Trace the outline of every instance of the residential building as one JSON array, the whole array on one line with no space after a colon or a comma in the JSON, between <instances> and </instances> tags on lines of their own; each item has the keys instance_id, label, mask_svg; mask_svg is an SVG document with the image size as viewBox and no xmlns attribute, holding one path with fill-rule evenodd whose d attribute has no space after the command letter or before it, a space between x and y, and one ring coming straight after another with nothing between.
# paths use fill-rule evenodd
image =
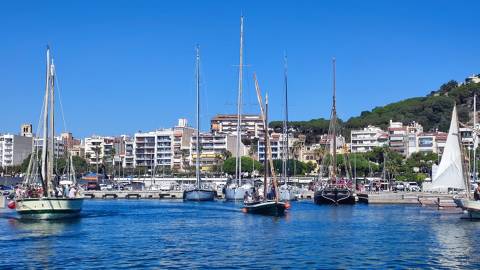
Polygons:
<instances>
[{"instance_id":1,"label":"residential building","mask_svg":"<svg viewBox=\"0 0 480 270\"><path fill-rule=\"evenodd\" d=\"M22 124L21 129L20 136L27 137L33 137L32 124Z\"/></svg>"},{"instance_id":2,"label":"residential building","mask_svg":"<svg viewBox=\"0 0 480 270\"><path fill-rule=\"evenodd\" d=\"M111 137L98 136L94 135L95 136L88 137L84 139L84 149L85 157L87 161L90 165L98 165L105 164L113 162L114 153L114 149L113 145L115 138Z\"/></svg>"},{"instance_id":3,"label":"residential building","mask_svg":"<svg viewBox=\"0 0 480 270\"><path fill-rule=\"evenodd\" d=\"M179 171L183 171L187 170L190 165L191 155L190 156L191 140L193 135L196 131L196 129L189 127L186 119L179 119L178 124L174 129L173 136L173 160L172 169Z\"/></svg>"},{"instance_id":4,"label":"residential building","mask_svg":"<svg viewBox=\"0 0 480 270\"><path fill-rule=\"evenodd\" d=\"M419 123L413 122L409 125L405 126L400 122L394 122L390 119L390 124L388 128L388 133L389 145L390 149L399 153L406 157L407 157L412 153L417 152L417 146L418 144L417 139L417 135L423 132L423 127Z\"/></svg>"},{"instance_id":5,"label":"residential building","mask_svg":"<svg viewBox=\"0 0 480 270\"><path fill-rule=\"evenodd\" d=\"M155 131L140 133L135 133L134 138L134 166L137 168L142 167L148 170L155 170L159 165L163 169L167 168L171 170L173 163L172 161L173 157L173 137L174 129L161 129Z\"/></svg>"},{"instance_id":6,"label":"residential building","mask_svg":"<svg viewBox=\"0 0 480 270\"><path fill-rule=\"evenodd\" d=\"M242 138L247 138L251 139L256 138L263 138L264 132L264 124L261 115L246 115L242 115L241 130ZM237 133L237 120L238 118L236 114L227 114L223 115L217 115L211 119L211 133L218 133L236 135Z\"/></svg>"},{"instance_id":7,"label":"residential building","mask_svg":"<svg viewBox=\"0 0 480 270\"><path fill-rule=\"evenodd\" d=\"M31 137L22 136L10 134L0 135L0 167L4 168L6 167L20 165L28 155L32 153L32 148L33 138Z\"/></svg>"},{"instance_id":8,"label":"residential building","mask_svg":"<svg viewBox=\"0 0 480 270\"><path fill-rule=\"evenodd\" d=\"M376 147L381 147L388 144L388 133L384 131L378 127L369 125L368 127L358 130L351 130L351 134L350 151L353 153L361 153L368 152L372 150Z\"/></svg>"},{"instance_id":9,"label":"residential building","mask_svg":"<svg viewBox=\"0 0 480 270\"><path fill-rule=\"evenodd\" d=\"M231 155L232 157L236 157L236 136L229 134L200 133L200 164L201 170L206 171L211 170L215 166L221 165L227 154ZM197 157L196 150L197 142L197 138L196 133L192 135L190 149L191 156L191 160L190 165L195 166ZM239 155L242 156L246 155L247 153L246 149L243 143L240 143Z\"/></svg>"},{"instance_id":10,"label":"residential building","mask_svg":"<svg viewBox=\"0 0 480 270\"><path fill-rule=\"evenodd\" d=\"M63 142L64 148L65 146L65 151L70 151L76 146L81 144L81 140L77 139L74 138L72 133L70 132L64 132L60 134L60 136ZM78 147L77 148L78 150Z\"/></svg>"},{"instance_id":11,"label":"residential building","mask_svg":"<svg viewBox=\"0 0 480 270\"><path fill-rule=\"evenodd\" d=\"M274 132L270 134L270 142L272 154L272 159L274 160L278 159L282 159L287 147L283 138L283 133L276 133ZM263 139L258 141L258 146L257 157L259 161L263 162L266 154L265 149L265 142ZM289 137L289 142L288 149L289 153L296 154L294 150L295 141L299 141L291 135ZM293 156L289 158L294 158Z\"/></svg>"},{"instance_id":12,"label":"residential building","mask_svg":"<svg viewBox=\"0 0 480 270\"><path fill-rule=\"evenodd\" d=\"M65 147L63 143L63 141L60 136L56 136L58 137L54 137L54 152L55 158L63 158L65 155ZM43 149L43 138L34 138L35 149L39 150L37 151L42 151Z\"/></svg>"},{"instance_id":13,"label":"residential building","mask_svg":"<svg viewBox=\"0 0 480 270\"><path fill-rule=\"evenodd\" d=\"M476 75L472 75L466 78L465 80L465 84L476 83L480 83L480 74Z\"/></svg>"}]
</instances>

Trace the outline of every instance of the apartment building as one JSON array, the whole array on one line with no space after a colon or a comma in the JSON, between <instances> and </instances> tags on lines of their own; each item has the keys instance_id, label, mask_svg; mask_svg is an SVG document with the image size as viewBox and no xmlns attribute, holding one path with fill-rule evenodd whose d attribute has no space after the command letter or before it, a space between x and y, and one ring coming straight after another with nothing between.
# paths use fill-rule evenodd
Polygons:
<instances>
[{"instance_id":1,"label":"apartment building","mask_svg":"<svg viewBox=\"0 0 480 270\"><path fill-rule=\"evenodd\" d=\"M64 143L61 137L59 136L55 137L54 138L54 152L55 158L62 158L64 157L66 153ZM43 149L43 138L34 138L35 149L39 150L37 151L42 151Z\"/></svg>"},{"instance_id":2,"label":"apartment building","mask_svg":"<svg viewBox=\"0 0 480 270\"><path fill-rule=\"evenodd\" d=\"M201 170L206 171L211 170L215 166L220 165L223 161L227 152L229 152L234 158L236 155L236 136L229 134L201 133L200 134L200 164ZM197 142L197 138L196 133L192 135L190 148L191 158L190 166L195 166L197 158L196 150ZM240 143L239 155L243 156L247 154L247 151L243 143Z\"/></svg>"},{"instance_id":3,"label":"apartment building","mask_svg":"<svg viewBox=\"0 0 480 270\"><path fill-rule=\"evenodd\" d=\"M6 167L20 165L29 154L32 153L32 148L33 138L31 137L22 136L10 134L0 135L0 167L4 168Z\"/></svg>"},{"instance_id":4,"label":"apartment building","mask_svg":"<svg viewBox=\"0 0 480 270\"><path fill-rule=\"evenodd\" d=\"M353 153L361 153L368 152L372 150L376 147L382 147L388 144L388 133L378 127L369 125L369 126L363 129L357 130L352 130L351 132L350 151Z\"/></svg>"},{"instance_id":5,"label":"apartment building","mask_svg":"<svg viewBox=\"0 0 480 270\"><path fill-rule=\"evenodd\" d=\"M93 135L95 136L88 137L84 139L84 151L85 157L87 161L90 165L99 165L113 162L114 153L113 146L115 139L114 137L99 136Z\"/></svg>"},{"instance_id":6,"label":"apartment building","mask_svg":"<svg viewBox=\"0 0 480 270\"><path fill-rule=\"evenodd\" d=\"M390 149L399 153L406 157L408 157L412 153L417 152L417 147L418 143L417 139L418 135L423 132L423 127L419 123L413 122L410 124L405 126L400 122L394 122L390 119L390 124L388 128L388 135L389 145Z\"/></svg>"},{"instance_id":7,"label":"apartment building","mask_svg":"<svg viewBox=\"0 0 480 270\"><path fill-rule=\"evenodd\" d=\"M179 171L183 171L187 170L190 165L191 161L191 157L190 153L191 147L191 140L193 135L197 130L191 127L188 127L186 119L179 119L178 124L174 129L173 136L173 143L172 141L173 148L173 152L172 169Z\"/></svg>"},{"instance_id":8,"label":"apartment building","mask_svg":"<svg viewBox=\"0 0 480 270\"><path fill-rule=\"evenodd\" d=\"M173 162L173 137L174 129L161 129L159 130L142 133L135 133L134 138L134 166L137 168L142 167L148 170L155 169L159 166L163 169L168 168L168 169L172 168Z\"/></svg>"},{"instance_id":9,"label":"apartment building","mask_svg":"<svg viewBox=\"0 0 480 270\"><path fill-rule=\"evenodd\" d=\"M242 115L241 124L241 130L242 138L247 138L251 139L256 138L263 138L264 132L264 124L262 119L260 115ZM217 115L211 119L211 133L218 133L236 135L237 133L237 120L238 118L236 114L224 114L220 115Z\"/></svg>"},{"instance_id":10,"label":"apartment building","mask_svg":"<svg viewBox=\"0 0 480 270\"><path fill-rule=\"evenodd\" d=\"M274 160L278 159L282 159L287 147L286 143L284 139L284 135L281 133L275 133L275 132L270 134L270 143L272 151L272 159ZM257 159L262 162L264 161L266 153L265 146L265 140L259 140L258 144ZM294 151L293 147L295 142L299 140L291 135L290 134L288 142L289 143L288 148L288 153L292 154ZM293 159L293 155L288 158Z\"/></svg>"}]
</instances>

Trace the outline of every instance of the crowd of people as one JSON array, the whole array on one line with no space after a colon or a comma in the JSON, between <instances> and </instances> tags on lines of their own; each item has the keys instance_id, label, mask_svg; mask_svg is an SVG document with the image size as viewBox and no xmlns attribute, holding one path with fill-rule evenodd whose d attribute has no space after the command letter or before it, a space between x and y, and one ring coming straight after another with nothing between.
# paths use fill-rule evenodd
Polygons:
<instances>
[{"instance_id":1,"label":"crowd of people","mask_svg":"<svg viewBox=\"0 0 480 270\"><path fill-rule=\"evenodd\" d=\"M16 198L40 198L44 196L43 187L37 184L28 184L24 185L19 185L15 187L15 194L14 192ZM50 196L58 198L75 198L79 195L80 189L79 187L75 185L63 184L59 184L52 190Z\"/></svg>"}]
</instances>

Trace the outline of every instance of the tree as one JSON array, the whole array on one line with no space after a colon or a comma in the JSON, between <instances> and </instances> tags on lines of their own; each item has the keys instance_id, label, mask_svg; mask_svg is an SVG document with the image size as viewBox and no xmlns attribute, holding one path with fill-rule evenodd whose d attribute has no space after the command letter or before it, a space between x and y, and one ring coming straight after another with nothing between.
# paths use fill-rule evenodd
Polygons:
<instances>
[{"instance_id":1,"label":"tree","mask_svg":"<svg viewBox=\"0 0 480 270\"><path fill-rule=\"evenodd\" d=\"M241 158L241 171L251 173L253 168L257 171L263 171L263 165L259 162L249 157L245 156L244 156L242 157ZM225 160L224 163L223 169L225 173L227 173L231 175L235 175L236 160L234 156Z\"/></svg>"}]
</instances>

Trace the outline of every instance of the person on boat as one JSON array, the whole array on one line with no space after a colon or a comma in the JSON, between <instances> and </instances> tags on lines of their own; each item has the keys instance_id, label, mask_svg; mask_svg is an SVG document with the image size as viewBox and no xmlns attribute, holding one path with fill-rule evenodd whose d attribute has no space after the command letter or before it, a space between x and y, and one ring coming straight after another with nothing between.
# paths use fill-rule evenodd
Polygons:
<instances>
[{"instance_id":1,"label":"person on boat","mask_svg":"<svg viewBox=\"0 0 480 270\"><path fill-rule=\"evenodd\" d=\"M74 186L69 190L68 198L75 198L76 196L76 190Z\"/></svg>"},{"instance_id":2,"label":"person on boat","mask_svg":"<svg viewBox=\"0 0 480 270\"><path fill-rule=\"evenodd\" d=\"M56 189L56 197L63 197L63 195L62 188L59 186L57 186Z\"/></svg>"},{"instance_id":3,"label":"person on boat","mask_svg":"<svg viewBox=\"0 0 480 270\"><path fill-rule=\"evenodd\" d=\"M477 187L474 192L474 199L475 201L479 201L480 199L480 183L478 183Z\"/></svg>"}]
</instances>

